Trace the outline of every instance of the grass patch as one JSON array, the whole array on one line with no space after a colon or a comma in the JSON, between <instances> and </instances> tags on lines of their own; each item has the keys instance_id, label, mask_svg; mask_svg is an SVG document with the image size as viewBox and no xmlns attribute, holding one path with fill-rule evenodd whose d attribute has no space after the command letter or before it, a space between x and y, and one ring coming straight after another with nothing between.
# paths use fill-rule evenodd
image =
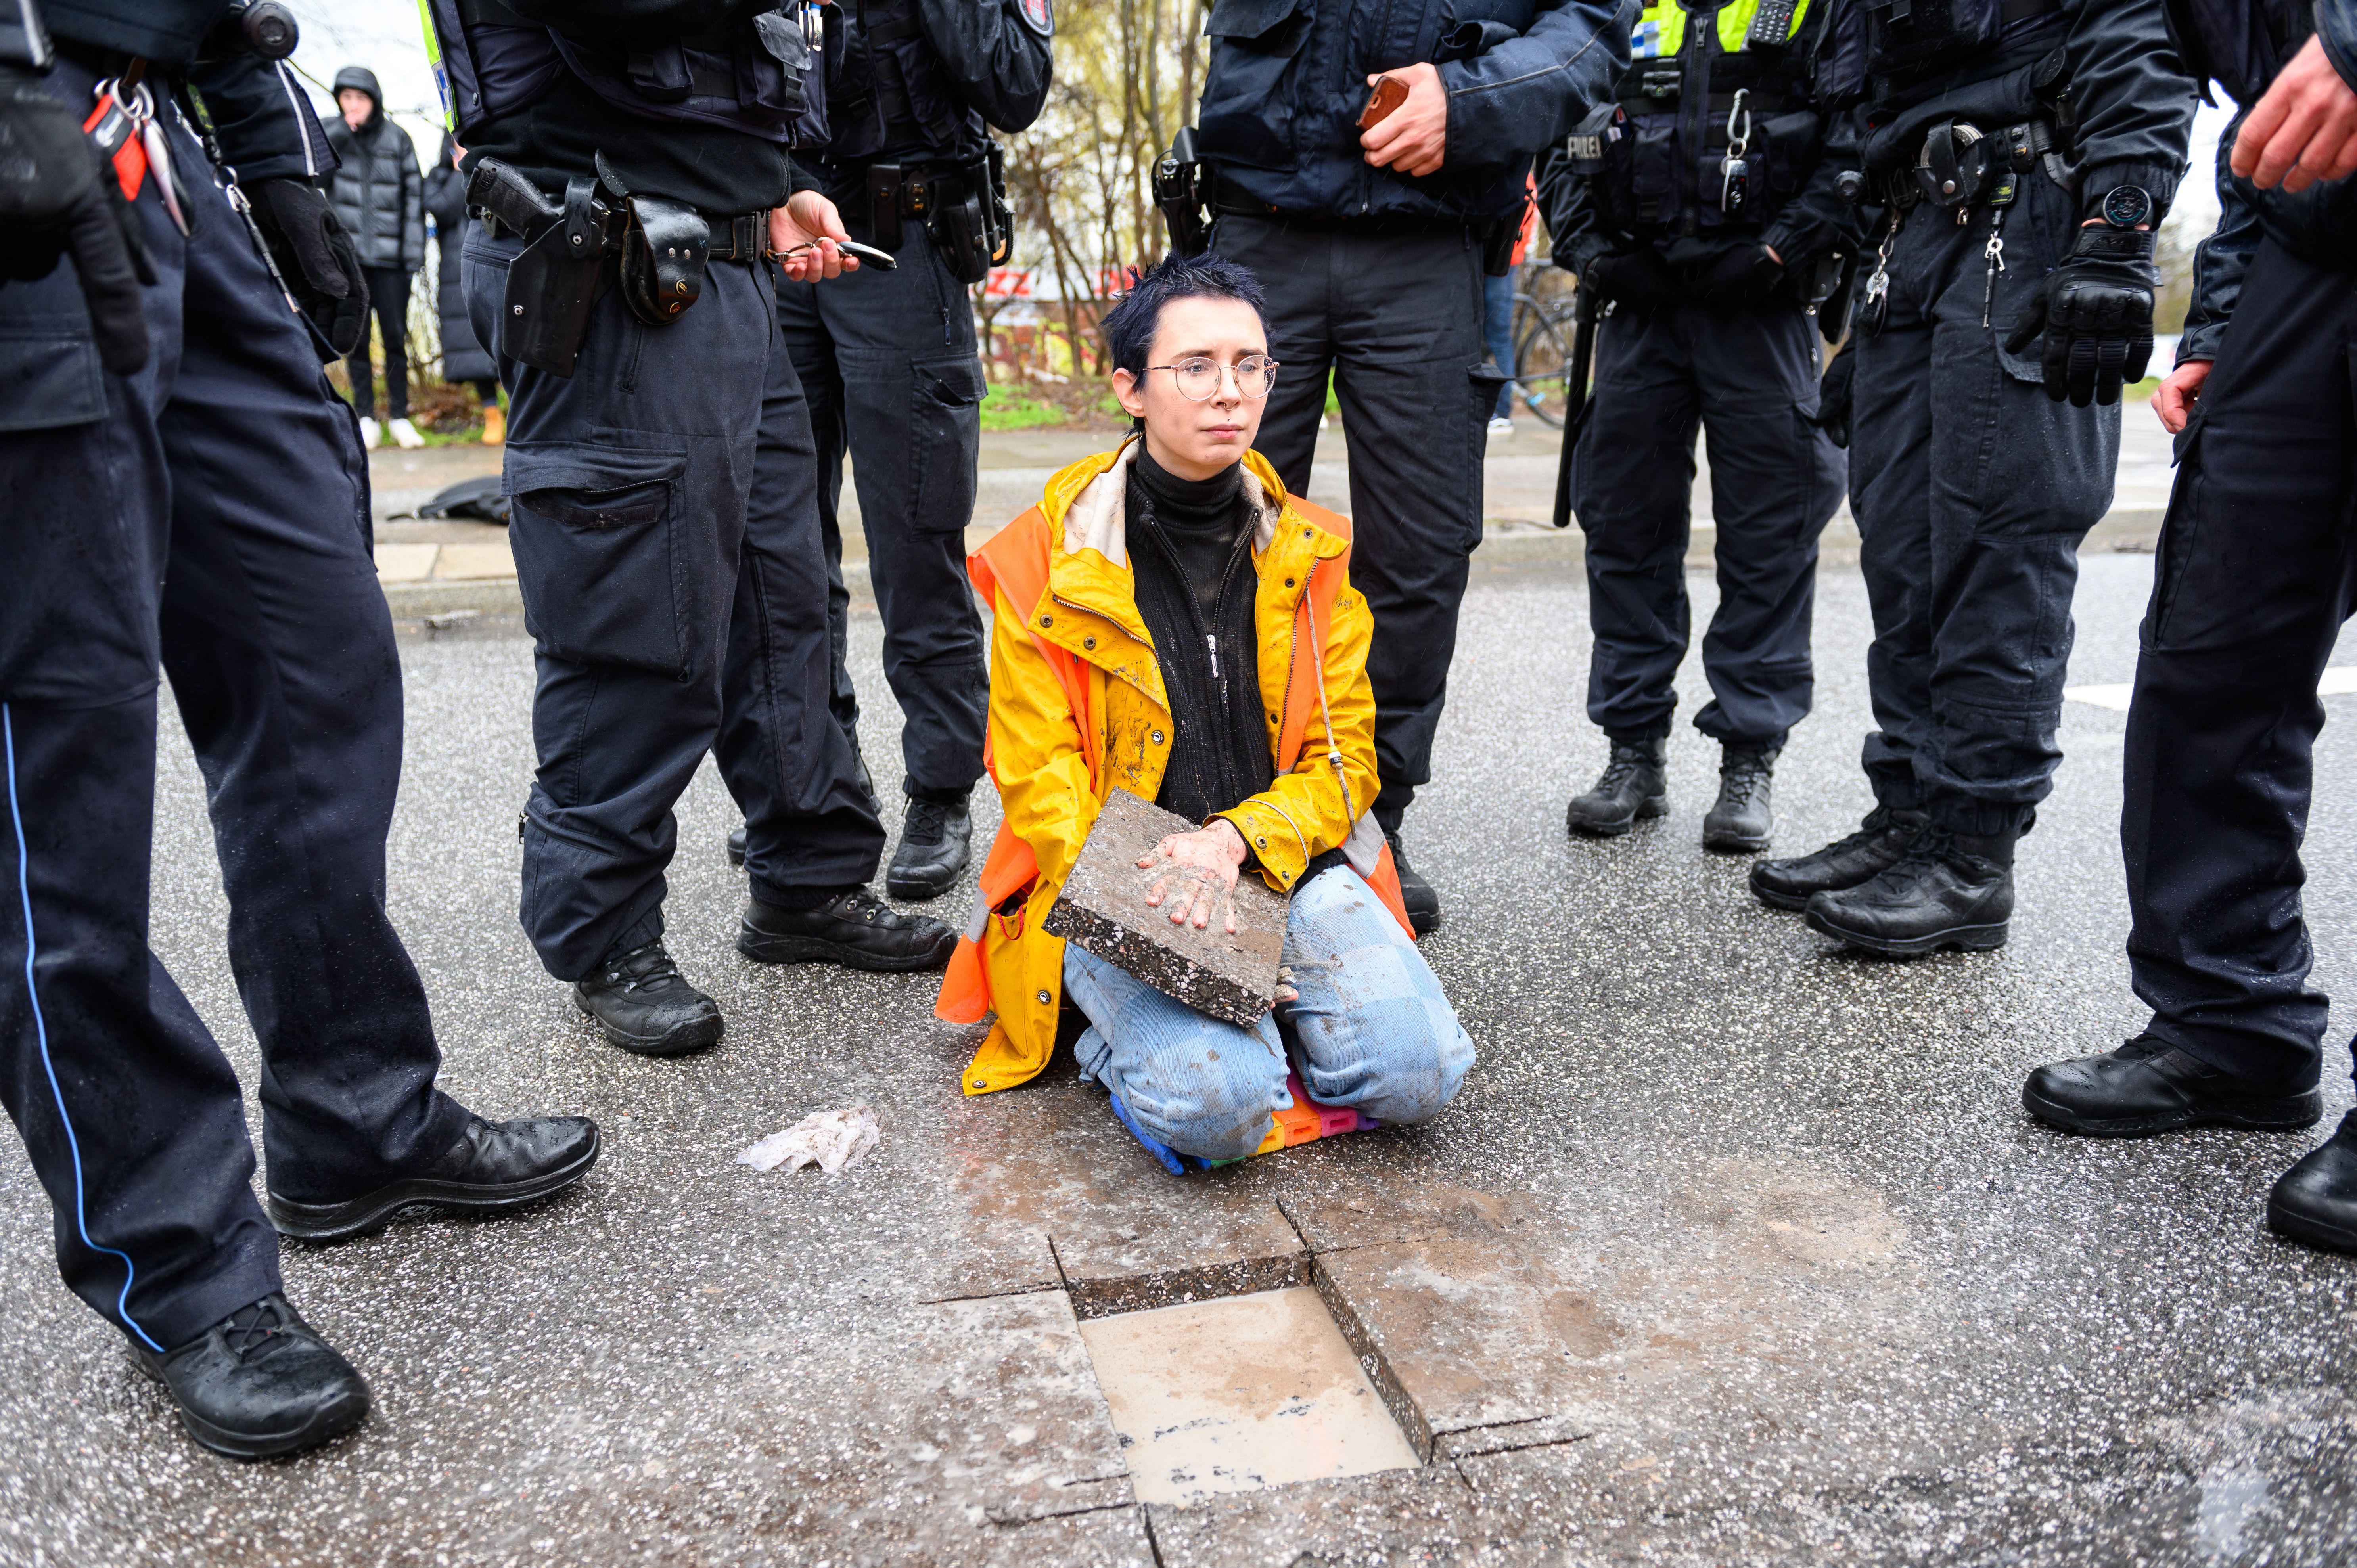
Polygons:
<instances>
[{"instance_id":1,"label":"grass patch","mask_svg":"<svg viewBox=\"0 0 2357 1568\"><path fill-rule=\"evenodd\" d=\"M2124 388L2123 400L2147 401L2156 393L2164 378L2158 376L2148 376Z\"/></svg>"},{"instance_id":2,"label":"grass patch","mask_svg":"<svg viewBox=\"0 0 2357 1568\"><path fill-rule=\"evenodd\" d=\"M1055 404L994 383L987 389L980 409L980 426L986 431L1010 431L1065 424L1070 415Z\"/></svg>"}]
</instances>

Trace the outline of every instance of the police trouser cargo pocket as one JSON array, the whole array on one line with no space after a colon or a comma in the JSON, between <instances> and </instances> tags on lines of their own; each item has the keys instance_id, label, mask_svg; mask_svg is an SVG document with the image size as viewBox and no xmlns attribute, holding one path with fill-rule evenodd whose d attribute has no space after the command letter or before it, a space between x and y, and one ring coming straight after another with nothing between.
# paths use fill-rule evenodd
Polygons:
<instances>
[{"instance_id":1,"label":"police trouser cargo pocket","mask_svg":"<svg viewBox=\"0 0 2357 1568\"><path fill-rule=\"evenodd\" d=\"M920 532L962 533L972 521L975 499L979 439L979 405L985 392L978 357L970 353L916 360L912 366L909 436L911 478L909 526Z\"/></svg>"},{"instance_id":2,"label":"police trouser cargo pocket","mask_svg":"<svg viewBox=\"0 0 2357 1568\"><path fill-rule=\"evenodd\" d=\"M528 628L543 650L584 665L620 665L683 679L691 667L674 590L674 513L684 454L586 446L509 449L505 467L512 504L510 540L517 563Z\"/></svg>"}]
</instances>

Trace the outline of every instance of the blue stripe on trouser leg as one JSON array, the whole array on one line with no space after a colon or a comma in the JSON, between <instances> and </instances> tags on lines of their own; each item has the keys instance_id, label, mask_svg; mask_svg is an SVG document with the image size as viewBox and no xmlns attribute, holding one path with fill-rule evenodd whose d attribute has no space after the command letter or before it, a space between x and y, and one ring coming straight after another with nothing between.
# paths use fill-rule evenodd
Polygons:
<instances>
[{"instance_id":1,"label":"blue stripe on trouser leg","mask_svg":"<svg viewBox=\"0 0 2357 1568\"><path fill-rule=\"evenodd\" d=\"M19 900L25 924L25 974L28 1001L44 1069L72 1158L75 1185L75 1224L81 1242L91 1250L121 1259L124 1268L124 1282L116 1302L116 1316L148 1348L161 1353L164 1349L129 1314L125 1304L136 1276L135 1264L126 1253L97 1244L88 1232L80 1144L50 1057L47 1027L36 983L37 939L34 928L27 852L16 783L13 708L0 703L0 754L5 756L12 832L17 854Z\"/></svg>"},{"instance_id":2,"label":"blue stripe on trouser leg","mask_svg":"<svg viewBox=\"0 0 2357 1568\"><path fill-rule=\"evenodd\" d=\"M1302 997L1286 1011L1286 1024L1299 1036L1304 1085L1315 1101L1360 1110L1384 1123L1429 1121L1453 1097L1473 1060L1473 1047L1427 964L1372 889L1353 872L1339 867L1295 889L1284 952ZM1114 1090L1146 1133L1182 1153L1216 1160L1249 1155L1266 1133L1270 1114L1289 1105L1286 1053L1271 1015L1247 1030L1210 1018L1075 946L1068 946L1064 972L1067 993L1092 1024L1075 1047L1082 1071Z\"/></svg>"},{"instance_id":3,"label":"blue stripe on trouser leg","mask_svg":"<svg viewBox=\"0 0 2357 1568\"><path fill-rule=\"evenodd\" d=\"M1473 1047L1428 964L1377 895L1353 870L1338 866L1295 888L1284 953L1300 999L1286 1010L1286 1022L1300 1050L1303 1084L1314 1101L1354 1108L1387 1124L1429 1121L1453 1098L1475 1058Z\"/></svg>"}]
</instances>

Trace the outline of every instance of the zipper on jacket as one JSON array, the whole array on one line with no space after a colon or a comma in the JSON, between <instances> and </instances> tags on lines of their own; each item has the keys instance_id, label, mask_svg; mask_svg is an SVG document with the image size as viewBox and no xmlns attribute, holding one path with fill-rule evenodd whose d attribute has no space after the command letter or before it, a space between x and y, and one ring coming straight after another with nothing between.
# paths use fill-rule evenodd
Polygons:
<instances>
[{"instance_id":1,"label":"zipper on jacket","mask_svg":"<svg viewBox=\"0 0 2357 1568\"><path fill-rule=\"evenodd\" d=\"M1220 669L1218 656L1218 646L1216 635L1206 632L1206 639L1210 657L1211 673L1214 681L1220 680Z\"/></svg>"}]
</instances>

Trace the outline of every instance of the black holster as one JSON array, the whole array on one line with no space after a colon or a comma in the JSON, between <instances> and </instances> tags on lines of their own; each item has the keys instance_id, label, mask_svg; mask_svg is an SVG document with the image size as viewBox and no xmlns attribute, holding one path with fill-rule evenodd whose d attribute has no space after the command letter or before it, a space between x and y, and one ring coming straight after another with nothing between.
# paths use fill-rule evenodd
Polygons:
<instances>
[{"instance_id":1,"label":"black holster","mask_svg":"<svg viewBox=\"0 0 2357 1568\"><path fill-rule=\"evenodd\" d=\"M503 296L500 349L506 356L559 377L571 376L604 275L603 263L624 220L622 212L600 195L597 182L583 177L569 180L562 204L556 204L511 167L488 157L479 161L468 182L468 200L498 226L526 240L525 246L510 265Z\"/></svg>"},{"instance_id":2,"label":"black holster","mask_svg":"<svg viewBox=\"0 0 2357 1568\"><path fill-rule=\"evenodd\" d=\"M889 163L868 166L865 199L845 220L854 238L897 254L901 240L903 218L923 219L930 240L952 276L967 286L984 280L992 267L1005 263L1011 253L1012 213L1006 194L1002 149L993 141L983 155L965 164L909 168Z\"/></svg>"}]
</instances>

